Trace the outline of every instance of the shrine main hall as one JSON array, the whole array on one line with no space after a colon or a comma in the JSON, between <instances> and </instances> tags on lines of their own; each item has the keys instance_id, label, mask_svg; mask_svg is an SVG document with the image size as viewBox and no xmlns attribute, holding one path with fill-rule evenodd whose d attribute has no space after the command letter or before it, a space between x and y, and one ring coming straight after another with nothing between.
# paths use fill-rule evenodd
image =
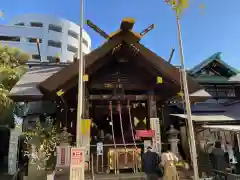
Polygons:
<instances>
[{"instance_id":1,"label":"shrine main hall","mask_svg":"<svg viewBox=\"0 0 240 180\"><path fill-rule=\"evenodd\" d=\"M91 133L85 137L84 143L88 144L97 137L108 135L111 140L112 148L122 148L130 144L130 148L146 140L151 140L155 145L157 150L161 152L161 144L166 138L166 132L172 124L177 130L181 126L170 118L170 112L168 116L169 121L163 120L163 109L173 102L182 102L182 85L181 72L179 68L174 66L143 45L141 41L154 26L150 26L140 33L134 31L133 29L135 22L132 18L127 18L122 21L118 30L111 34L107 34L95 25L88 22L91 27L106 39L104 43L88 54L84 56L84 96L83 119L91 119L92 124ZM72 134L72 141L76 142L76 131L78 84L79 68L79 62L76 58L72 63L29 63L29 70L12 89L9 95L15 102L24 102L28 108L28 112L24 117L24 127L25 131L33 123L36 116L53 116L58 124L60 128L66 127L68 132ZM187 79L191 103L199 102L207 99L211 96L192 77L188 76Z\"/></svg>"}]
</instances>

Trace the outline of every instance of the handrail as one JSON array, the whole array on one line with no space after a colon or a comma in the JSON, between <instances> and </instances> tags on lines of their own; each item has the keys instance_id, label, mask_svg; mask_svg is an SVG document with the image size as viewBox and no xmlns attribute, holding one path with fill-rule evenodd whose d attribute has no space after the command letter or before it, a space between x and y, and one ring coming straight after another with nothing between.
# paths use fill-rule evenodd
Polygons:
<instances>
[{"instance_id":1,"label":"handrail","mask_svg":"<svg viewBox=\"0 0 240 180\"><path fill-rule=\"evenodd\" d=\"M218 175L219 175L223 178L225 178L222 180L239 180L240 178L240 174L235 174L221 171L213 169L212 171L213 171L215 175L216 175L215 178L214 179L218 180L218 178L216 176Z\"/></svg>"},{"instance_id":2,"label":"handrail","mask_svg":"<svg viewBox=\"0 0 240 180\"><path fill-rule=\"evenodd\" d=\"M21 169L19 167L18 169L14 174L12 178L12 180L18 180L18 176L21 171Z\"/></svg>"}]
</instances>

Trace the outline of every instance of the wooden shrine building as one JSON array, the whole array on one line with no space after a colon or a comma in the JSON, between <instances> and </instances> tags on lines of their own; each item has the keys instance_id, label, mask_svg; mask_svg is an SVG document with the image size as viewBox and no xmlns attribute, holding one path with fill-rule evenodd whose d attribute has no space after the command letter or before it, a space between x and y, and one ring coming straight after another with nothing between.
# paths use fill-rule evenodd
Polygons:
<instances>
[{"instance_id":1,"label":"wooden shrine building","mask_svg":"<svg viewBox=\"0 0 240 180\"><path fill-rule=\"evenodd\" d=\"M107 119L112 119L115 133L116 143L124 144L131 143L135 136L131 131L135 133L138 130L150 130L153 126L151 120L158 119L162 122L161 114L161 110L170 100L181 97L181 81L180 70L172 65L144 46L141 42L142 37L154 26L150 26L141 33L134 32L133 28L135 21L130 18L122 20L119 30L109 35L89 21L89 25L107 39L101 46L84 56L85 67L84 84L84 99L85 103L83 113L84 119L92 118L95 124L106 133L111 133L111 128ZM42 66L42 69L35 69L34 65L30 69L15 86L10 93L10 97L15 101L28 102L38 101L55 102L51 104L56 107L55 115L57 120L62 126L67 127L69 132L75 137L76 133L77 105L79 65L79 61L75 61L68 65ZM192 77L187 76L191 103L211 97ZM33 77L33 70L40 72L37 77ZM129 123L133 125L132 131L129 128ZM154 126L161 127L159 123ZM138 123L132 122L137 119ZM27 84L23 89L24 83Z\"/></svg>"}]
</instances>

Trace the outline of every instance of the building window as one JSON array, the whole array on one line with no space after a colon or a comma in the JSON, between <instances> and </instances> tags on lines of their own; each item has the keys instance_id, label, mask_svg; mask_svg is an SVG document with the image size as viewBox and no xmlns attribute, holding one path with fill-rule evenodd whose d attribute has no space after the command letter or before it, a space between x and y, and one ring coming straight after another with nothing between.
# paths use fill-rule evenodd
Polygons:
<instances>
[{"instance_id":1,"label":"building window","mask_svg":"<svg viewBox=\"0 0 240 180\"><path fill-rule=\"evenodd\" d=\"M69 30L68 33L68 35L76 39L78 39L78 33L75 32L71 30Z\"/></svg>"},{"instance_id":2,"label":"building window","mask_svg":"<svg viewBox=\"0 0 240 180\"><path fill-rule=\"evenodd\" d=\"M48 46L56 47L57 48L61 48L61 42L53 41L54 40L49 40L48 42Z\"/></svg>"},{"instance_id":3,"label":"building window","mask_svg":"<svg viewBox=\"0 0 240 180\"><path fill-rule=\"evenodd\" d=\"M39 43L42 43L42 39L37 38L26 38L26 41L32 43L37 43L37 39L39 40Z\"/></svg>"},{"instance_id":4,"label":"building window","mask_svg":"<svg viewBox=\"0 0 240 180\"><path fill-rule=\"evenodd\" d=\"M40 60L40 55L38 54L33 54L32 57L32 59L39 60Z\"/></svg>"},{"instance_id":5,"label":"building window","mask_svg":"<svg viewBox=\"0 0 240 180\"><path fill-rule=\"evenodd\" d=\"M74 53L77 53L77 48L73 46L69 45L67 45L67 50Z\"/></svg>"},{"instance_id":6,"label":"building window","mask_svg":"<svg viewBox=\"0 0 240 180\"><path fill-rule=\"evenodd\" d=\"M14 36L0 36L0 41L9 41L20 42L20 37Z\"/></svg>"},{"instance_id":7,"label":"building window","mask_svg":"<svg viewBox=\"0 0 240 180\"><path fill-rule=\"evenodd\" d=\"M55 63L57 58L52 56L47 56L47 60L50 62Z\"/></svg>"},{"instance_id":8,"label":"building window","mask_svg":"<svg viewBox=\"0 0 240 180\"><path fill-rule=\"evenodd\" d=\"M43 23L37 22L32 22L29 24L33 27L43 27Z\"/></svg>"},{"instance_id":9,"label":"building window","mask_svg":"<svg viewBox=\"0 0 240 180\"><path fill-rule=\"evenodd\" d=\"M15 25L19 26L23 26L26 25L22 22L18 22L20 23L16 23Z\"/></svg>"},{"instance_id":10,"label":"building window","mask_svg":"<svg viewBox=\"0 0 240 180\"><path fill-rule=\"evenodd\" d=\"M88 41L83 38L83 44L85 44L88 48Z\"/></svg>"},{"instance_id":11,"label":"building window","mask_svg":"<svg viewBox=\"0 0 240 180\"><path fill-rule=\"evenodd\" d=\"M49 31L62 32L62 27L56 25L50 24L49 27Z\"/></svg>"}]
</instances>

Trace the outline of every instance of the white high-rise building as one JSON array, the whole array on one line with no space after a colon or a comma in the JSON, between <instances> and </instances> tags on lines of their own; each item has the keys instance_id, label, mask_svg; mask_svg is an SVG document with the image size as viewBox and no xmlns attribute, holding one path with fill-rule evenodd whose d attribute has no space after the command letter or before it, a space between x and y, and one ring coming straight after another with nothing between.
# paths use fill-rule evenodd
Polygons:
<instances>
[{"instance_id":1,"label":"white high-rise building","mask_svg":"<svg viewBox=\"0 0 240 180\"><path fill-rule=\"evenodd\" d=\"M74 56L77 56L78 52L80 27L76 24L70 21L63 19L47 15L31 14L25 14L15 18L10 25L0 25L0 43L9 46L18 48L32 55L32 61L53 62L56 60L56 56L60 57L61 62L67 62L72 61ZM90 52L91 46L91 40L89 36L85 30L83 36L83 53L86 54ZM37 44L36 42L38 38L40 42L40 50L41 58L38 54Z\"/></svg>"}]
</instances>

